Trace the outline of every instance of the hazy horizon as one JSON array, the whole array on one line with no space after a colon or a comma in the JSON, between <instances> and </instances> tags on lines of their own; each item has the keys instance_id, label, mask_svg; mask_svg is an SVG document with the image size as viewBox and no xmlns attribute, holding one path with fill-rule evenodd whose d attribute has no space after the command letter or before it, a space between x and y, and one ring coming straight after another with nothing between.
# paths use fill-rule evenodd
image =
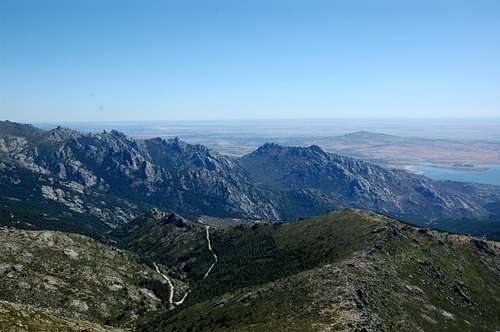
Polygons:
<instances>
[{"instance_id":1,"label":"hazy horizon","mask_svg":"<svg viewBox=\"0 0 500 332\"><path fill-rule=\"evenodd\" d=\"M408 137L432 138L437 139L469 139L500 140L500 122L493 118L457 119L444 118L438 119L414 119L410 121L406 119L310 119L290 119L202 120L114 121L93 121L71 122L58 121L54 122L32 122L31 124L44 129L50 129L60 126L72 128L84 132L100 132L104 130L117 130L134 137L144 138L159 137L172 137L177 136L187 140L195 138L196 143L200 137L217 137L227 139L231 137L241 137L248 136L273 139L287 137L330 137L352 133L358 131L363 131Z\"/></svg>"}]
</instances>

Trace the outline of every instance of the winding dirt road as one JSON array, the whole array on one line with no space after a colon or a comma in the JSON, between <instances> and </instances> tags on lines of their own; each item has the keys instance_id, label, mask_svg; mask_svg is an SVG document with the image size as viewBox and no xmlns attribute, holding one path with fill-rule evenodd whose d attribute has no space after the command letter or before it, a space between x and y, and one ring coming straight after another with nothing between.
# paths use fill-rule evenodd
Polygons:
<instances>
[{"instance_id":1,"label":"winding dirt road","mask_svg":"<svg viewBox=\"0 0 500 332\"><path fill-rule=\"evenodd\" d=\"M157 273L161 275L167 282L169 286L170 291L168 300L169 304L169 309L171 310L180 305L184 302L188 295L191 291L189 288L180 301L175 301L173 300L175 288L171 280L167 275L162 273L159 268L155 262L152 262L155 268ZM210 238L210 234L209 230L210 226L205 225L207 245L208 245L208 249L212 254L214 258L214 261L205 274L203 278L204 280L208 276L218 261L218 258L214 251L213 251Z\"/></svg>"},{"instance_id":2,"label":"winding dirt road","mask_svg":"<svg viewBox=\"0 0 500 332\"><path fill-rule=\"evenodd\" d=\"M155 262L153 262L153 264L157 272L158 273L166 280L168 284L170 289L168 301L169 303L170 309L173 309L174 307L174 303L173 299L174 293L174 286L169 277L161 272Z\"/></svg>"},{"instance_id":3,"label":"winding dirt road","mask_svg":"<svg viewBox=\"0 0 500 332\"><path fill-rule=\"evenodd\" d=\"M217 256L213 250L211 244L209 230L210 226L206 225L205 227L206 231L206 237L209 251L211 252L214 258L214 262L213 263L207 271L203 278L204 279L208 276L218 261L218 257Z\"/></svg>"}]
</instances>

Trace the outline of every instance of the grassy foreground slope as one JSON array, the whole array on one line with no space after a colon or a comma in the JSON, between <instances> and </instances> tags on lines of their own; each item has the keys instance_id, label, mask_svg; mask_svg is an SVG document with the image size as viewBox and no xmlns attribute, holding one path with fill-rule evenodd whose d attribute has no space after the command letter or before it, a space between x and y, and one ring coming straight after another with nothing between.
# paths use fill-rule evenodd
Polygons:
<instances>
[{"instance_id":1,"label":"grassy foreground slope","mask_svg":"<svg viewBox=\"0 0 500 332\"><path fill-rule=\"evenodd\" d=\"M137 319L148 311L156 310L162 308L168 295L168 288L164 279L152 268L142 262L135 254L103 244L82 235L48 231L34 231L7 229L0 229L0 331L108 331L114 328L129 328L134 326Z\"/></svg>"},{"instance_id":2,"label":"grassy foreground slope","mask_svg":"<svg viewBox=\"0 0 500 332\"><path fill-rule=\"evenodd\" d=\"M109 326L105 326L87 321L72 319L65 317L55 315L45 310L21 304L0 301L0 331L17 332L35 331L40 332L58 332L62 331L69 332L122 332L126 330Z\"/></svg>"},{"instance_id":3,"label":"grassy foreground slope","mask_svg":"<svg viewBox=\"0 0 500 332\"><path fill-rule=\"evenodd\" d=\"M213 247L220 260L212 274L202 282L196 283L186 306L167 313L160 311L144 317L139 326L139 331L181 331L198 330L267 331L272 330L295 331L494 331L500 328L500 246L497 242L417 228L377 214L356 210L346 210L288 224L261 224L217 231L213 233Z\"/></svg>"}]
</instances>

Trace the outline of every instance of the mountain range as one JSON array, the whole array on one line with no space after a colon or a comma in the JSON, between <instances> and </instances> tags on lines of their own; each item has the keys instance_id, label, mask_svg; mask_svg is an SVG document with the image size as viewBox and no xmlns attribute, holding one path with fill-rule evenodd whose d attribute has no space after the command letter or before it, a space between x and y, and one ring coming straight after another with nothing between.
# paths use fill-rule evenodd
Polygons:
<instances>
[{"instance_id":1,"label":"mountain range","mask_svg":"<svg viewBox=\"0 0 500 332\"><path fill-rule=\"evenodd\" d=\"M82 231L86 234L101 233L102 229L125 223L152 207L156 207L194 217L202 215L267 220L291 220L316 215L325 211L353 207L367 209L422 224L437 224L441 221L468 220L494 220L499 214L500 188L495 186L434 180L400 170L388 169L364 161L326 152L318 146L292 147L269 143L240 158L230 158L216 153L201 145L190 145L178 139L134 139L116 131L84 134L67 128L44 130L28 125L5 121L0 123L0 180L2 213L10 217L4 223L15 225L21 223L26 227L53 226L55 220L69 229ZM85 223L77 222L83 218L87 219Z\"/></svg>"}]
</instances>

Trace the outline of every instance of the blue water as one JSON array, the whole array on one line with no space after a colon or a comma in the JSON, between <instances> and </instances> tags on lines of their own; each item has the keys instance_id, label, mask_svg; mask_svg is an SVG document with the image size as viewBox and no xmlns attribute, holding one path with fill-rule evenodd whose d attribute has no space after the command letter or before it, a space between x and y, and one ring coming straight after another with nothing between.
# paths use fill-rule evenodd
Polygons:
<instances>
[{"instance_id":1,"label":"blue water","mask_svg":"<svg viewBox=\"0 0 500 332\"><path fill-rule=\"evenodd\" d=\"M473 171L454 169L442 168L429 165L415 165L411 167L413 172L424 175L430 178L438 180L449 180L465 182L473 182L487 184L500 185L500 165L478 165L476 166L488 168L486 171Z\"/></svg>"}]
</instances>

